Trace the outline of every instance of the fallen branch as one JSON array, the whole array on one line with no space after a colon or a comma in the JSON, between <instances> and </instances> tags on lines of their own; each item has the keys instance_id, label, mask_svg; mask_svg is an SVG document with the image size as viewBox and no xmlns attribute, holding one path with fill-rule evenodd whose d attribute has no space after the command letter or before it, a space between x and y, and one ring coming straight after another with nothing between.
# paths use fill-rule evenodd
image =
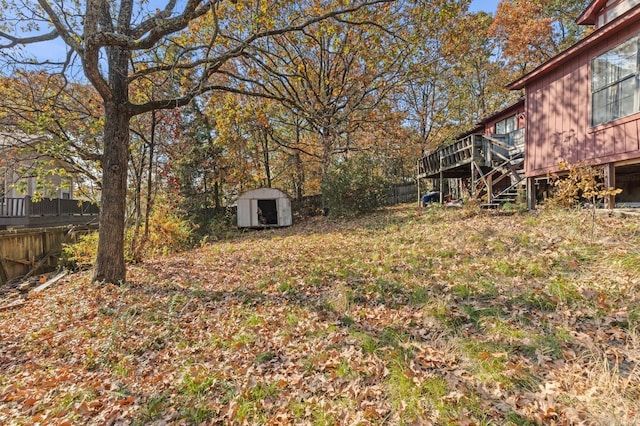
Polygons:
<instances>
[{"instance_id":1,"label":"fallen branch","mask_svg":"<svg viewBox=\"0 0 640 426\"><path fill-rule=\"evenodd\" d=\"M17 300L16 300L6 305L0 306L0 312L3 311L18 307L19 307L25 304L25 301L21 299Z\"/></svg>"},{"instance_id":2,"label":"fallen branch","mask_svg":"<svg viewBox=\"0 0 640 426\"><path fill-rule=\"evenodd\" d=\"M55 283L65 276L68 272L62 272L50 279L46 282L39 286L35 288L30 292L34 293L41 292Z\"/></svg>"},{"instance_id":3,"label":"fallen branch","mask_svg":"<svg viewBox=\"0 0 640 426\"><path fill-rule=\"evenodd\" d=\"M51 250L42 256L42 257L39 261L35 263L31 269L26 275L22 277L22 279L26 279L28 278L36 272L46 263L49 258L56 254L54 250Z\"/></svg>"}]
</instances>

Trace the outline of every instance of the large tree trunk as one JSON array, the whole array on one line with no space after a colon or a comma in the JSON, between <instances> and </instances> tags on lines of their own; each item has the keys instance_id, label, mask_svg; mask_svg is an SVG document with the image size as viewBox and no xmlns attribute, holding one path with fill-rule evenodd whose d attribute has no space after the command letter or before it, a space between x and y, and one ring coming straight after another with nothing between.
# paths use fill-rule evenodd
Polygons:
<instances>
[{"instance_id":1,"label":"large tree trunk","mask_svg":"<svg viewBox=\"0 0 640 426\"><path fill-rule=\"evenodd\" d=\"M129 153L129 116L126 112L118 110L117 106L110 103L105 103L105 123L104 136L105 140L102 167L103 173L99 227L99 238L97 258L94 270L93 280L115 283L121 283L125 281L126 275L124 256L124 239L125 219L127 169Z\"/></svg>"},{"instance_id":2,"label":"large tree trunk","mask_svg":"<svg viewBox=\"0 0 640 426\"><path fill-rule=\"evenodd\" d=\"M125 49L117 47L107 48L107 59L109 67L109 77L108 82L113 98L105 101L104 146L102 162L103 182L102 180L101 208L99 224L99 238L97 258L94 271L93 280L114 283L124 283L126 279L126 268L124 258L124 242L127 183L127 173L130 147L129 142L129 127L131 116L128 106L128 83L127 79L129 62L131 53Z\"/></svg>"}]
</instances>

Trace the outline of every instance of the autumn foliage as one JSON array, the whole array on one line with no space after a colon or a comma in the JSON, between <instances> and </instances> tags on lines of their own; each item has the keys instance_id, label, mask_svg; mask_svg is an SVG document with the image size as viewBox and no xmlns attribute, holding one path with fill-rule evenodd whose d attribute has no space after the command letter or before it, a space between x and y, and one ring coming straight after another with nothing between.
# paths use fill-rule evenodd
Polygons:
<instances>
[{"instance_id":1,"label":"autumn foliage","mask_svg":"<svg viewBox=\"0 0 640 426\"><path fill-rule=\"evenodd\" d=\"M587 30L583 27L579 27L574 22L579 13L587 7L590 2L585 0L560 1L556 0L535 0L531 1L517 0L503 0L498 3L495 19L492 25L490 34L494 37L508 63L520 74L529 71L571 45L584 35Z\"/></svg>"}]
</instances>

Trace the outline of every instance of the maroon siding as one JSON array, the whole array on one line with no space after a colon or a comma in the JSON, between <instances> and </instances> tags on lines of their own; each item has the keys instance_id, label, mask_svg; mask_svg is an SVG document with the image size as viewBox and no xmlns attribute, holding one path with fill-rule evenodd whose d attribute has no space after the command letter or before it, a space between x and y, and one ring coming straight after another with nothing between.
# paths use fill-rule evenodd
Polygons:
<instances>
[{"instance_id":1,"label":"maroon siding","mask_svg":"<svg viewBox=\"0 0 640 426\"><path fill-rule=\"evenodd\" d=\"M519 100L519 102L507 108L484 120L480 123L484 128L484 135L490 135L495 134L495 127L496 123L511 117L515 115L517 116L517 125L516 129L520 129L525 127L525 118L524 114L525 110L525 106L523 102Z\"/></svg>"},{"instance_id":2,"label":"maroon siding","mask_svg":"<svg viewBox=\"0 0 640 426\"><path fill-rule=\"evenodd\" d=\"M528 177L540 176L558 170L558 164L563 160L572 163L579 161L586 161L592 164L603 164L611 162L640 158L639 134L640 124L640 113L592 128L591 124L591 84L590 63L592 59L634 36L640 33L640 21L594 46L586 52L578 55L562 64L548 73L530 82L526 87L526 100L527 122L525 172Z\"/></svg>"}]
</instances>

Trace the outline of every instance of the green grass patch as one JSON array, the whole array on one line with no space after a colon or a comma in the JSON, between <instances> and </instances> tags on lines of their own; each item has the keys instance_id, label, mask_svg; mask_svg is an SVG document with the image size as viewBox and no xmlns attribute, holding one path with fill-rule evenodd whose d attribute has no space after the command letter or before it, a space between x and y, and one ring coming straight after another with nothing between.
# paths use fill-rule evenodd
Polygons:
<instances>
[{"instance_id":1,"label":"green grass patch","mask_svg":"<svg viewBox=\"0 0 640 426\"><path fill-rule=\"evenodd\" d=\"M426 288L422 287L414 287L410 290L409 297L409 303L414 306L422 306L426 304L430 300L430 296L429 292Z\"/></svg>"},{"instance_id":2,"label":"green grass patch","mask_svg":"<svg viewBox=\"0 0 640 426\"><path fill-rule=\"evenodd\" d=\"M547 286L548 293L557 300L566 305L572 306L576 305L584 299L575 284L567 278L561 277L556 277L551 279Z\"/></svg>"},{"instance_id":3,"label":"green grass patch","mask_svg":"<svg viewBox=\"0 0 640 426\"><path fill-rule=\"evenodd\" d=\"M526 288L526 289L516 296L512 298L512 302L520 305L527 309L535 310L539 310L547 312L556 310L559 303L558 299L537 289Z\"/></svg>"},{"instance_id":4,"label":"green grass patch","mask_svg":"<svg viewBox=\"0 0 640 426\"><path fill-rule=\"evenodd\" d=\"M202 424L214 417L216 413L210 408L206 404L200 403L193 406L191 405L182 407L180 411L181 415L185 417L191 424Z\"/></svg>"},{"instance_id":5,"label":"green grass patch","mask_svg":"<svg viewBox=\"0 0 640 426\"><path fill-rule=\"evenodd\" d=\"M256 358L256 362L260 364L266 363L272 360L278 356L273 352L271 351L265 351L267 352L262 352L257 355Z\"/></svg>"},{"instance_id":6,"label":"green grass patch","mask_svg":"<svg viewBox=\"0 0 640 426\"><path fill-rule=\"evenodd\" d=\"M507 368L507 364L509 356L509 349L506 345L496 342L483 342L475 340L466 339L461 342L461 350L471 364L471 369L474 373L474 375L482 380L491 381L504 381L503 373Z\"/></svg>"},{"instance_id":7,"label":"green grass patch","mask_svg":"<svg viewBox=\"0 0 640 426\"><path fill-rule=\"evenodd\" d=\"M188 372L183 376L180 388L180 392L191 397L201 397L212 387L216 380L215 377L209 374L205 371L198 372Z\"/></svg>"},{"instance_id":8,"label":"green grass patch","mask_svg":"<svg viewBox=\"0 0 640 426\"><path fill-rule=\"evenodd\" d=\"M629 272L636 274L640 273L640 252L633 251L628 253L618 255L613 257L614 264L618 265L621 270Z\"/></svg>"},{"instance_id":9,"label":"green grass patch","mask_svg":"<svg viewBox=\"0 0 640 426\"><path fill-rule=\"evenodd\" d=\"M395 363L389 367L389 374L386 380L387 393L392 406L394 410L400 413L401 424L414 424L426 418L426 414L421 403L422 399L418 385L406 373L404 368L401 364Z\"/></svg>"}]
</instances>

